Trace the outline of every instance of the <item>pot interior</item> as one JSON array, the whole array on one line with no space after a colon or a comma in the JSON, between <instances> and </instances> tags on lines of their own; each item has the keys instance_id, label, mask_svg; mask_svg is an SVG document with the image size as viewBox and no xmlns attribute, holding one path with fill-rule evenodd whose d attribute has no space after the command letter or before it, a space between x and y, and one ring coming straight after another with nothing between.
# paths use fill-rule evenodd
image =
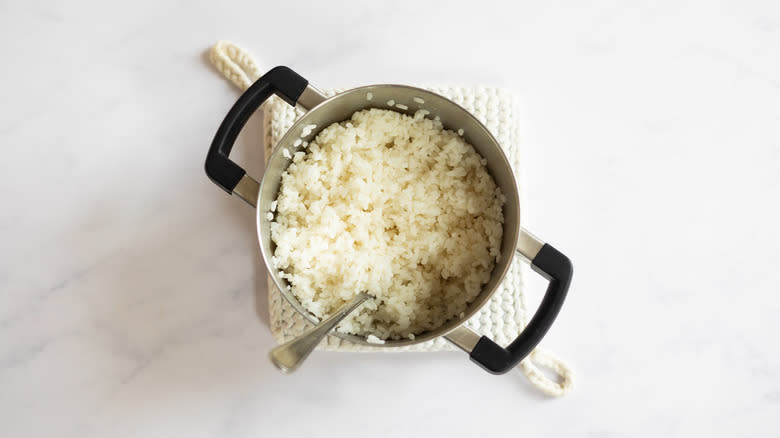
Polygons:
<instances>
[{"instance_id":1,"label":"pot interior","mask_svg":"<svg viewBox=\"0 0 780 438\"><path fill-rule=\"evenodd\" d=\"M337 332L333 334L354 343L378 347L395 347L419 343L444 335L470 318L485 304L505 276L516 249L520 227L518 190L510 164L496 140L480 122L466 110L448 99L426 90L402 85L372 85L349 90L329 98L308 112L294 124L281 140L270 158L262 180L257 205L257 224L261 250L266 266L279 290L288 302L310 322L317 323L317 318L304 309L293 294L287 288L289 283L280 276L270 261L276 247L270 236L270 221L267 216L272 201L276 199L280 187L281 175L292 161L281 152L286 149L292 154L304 148L293 144L300 138L306 141L312 141L319 131L331 124L349 119L354 112L370 108L389 109L410 115L421 109L429 111L428 118L439 117L445 128L456 131L463 129L463 136L487 162L488 170L506 197L504 208L504 227L500 258L482 291L466 310L462 318L452 319L438 329L419 334L414 339L388 340L383 344L369 344L365 337ZM317 125L308 135L302 136L305 127Z\"/></svg>"}]
</instances>

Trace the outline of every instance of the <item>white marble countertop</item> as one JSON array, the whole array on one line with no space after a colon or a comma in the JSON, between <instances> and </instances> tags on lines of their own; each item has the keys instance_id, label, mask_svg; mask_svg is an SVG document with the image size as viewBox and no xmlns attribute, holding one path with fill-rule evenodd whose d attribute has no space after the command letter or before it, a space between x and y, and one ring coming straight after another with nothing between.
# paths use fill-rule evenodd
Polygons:
<instances>
[{"instance_id":1,"label":"white marble countertop","mask_svg":"<svg viewBox=\"0 0 780 438\"><path fill-rule=\"evenodd\" d=\"M486 2L393 2L393 6L288 2L248 2L227 6L209 2L41 2L0 3L0 141L3 157L0 161L0 436L13 437L400 436L776 436L780 430L780 230L780 3L736 1L589 2L523 2L512 7ZM282 377L266 359L270 347L264 275L256 244L252 210L210 184L202 169L206 148L237 92L206 63L205 50L218 39L230 39L251 49L265 66L288 64L322 87L388 82L481 83L513 89L523 100L528 207L526 227L566 252L575 262L575 279L565 309L542 345L568 360L577 371L577 389L561 400L542 397L518 373L499 377L484 373L459 353L384 355L316 353L297 374ZM263 173L258 117L241 139L236 156L254 176Z\"/></svg>"}]
</instances>

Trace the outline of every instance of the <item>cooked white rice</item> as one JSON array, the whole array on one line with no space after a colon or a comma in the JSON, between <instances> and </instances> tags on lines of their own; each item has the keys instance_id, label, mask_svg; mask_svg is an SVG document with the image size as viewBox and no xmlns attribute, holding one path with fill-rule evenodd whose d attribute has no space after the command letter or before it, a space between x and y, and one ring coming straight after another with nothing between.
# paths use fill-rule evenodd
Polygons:
<instances>
[{"instance_id":1,"label":"cooked white rice","mask_svg":"<svg viewBox=\"0 0 780 438\"><path fill-rule=\"evenodd\" d=\"M282 178L275 221L271 223L271 236L276 245L273 262L292 286L291 290L303 306L319 318L327 317L357 293L364 290L373 296L339 326L339 331L388 339L413 338L415 334L438 328L448 320L462 314L488 281L499 254L502 237L504 197L485 167L486 161L465 140L419 111L413 117L387 110L372 109L356 112L349 121L333 124L322 130L310 144L304 156L297 154Z\"/></svg>"},{"instance_id":2,"label":"cooked white rice","mask_svg":"<svg viewBox=\"0 0 780 438\"><path fill-rule=\"evenodd\" d=\"M300 138L304 138L310 135L317 125L315 124L311 124L303 127Z\"/></svg>"},{"instance_id":3,"label":"cooked white rice","mask_svg":"<svg viewBox=\"0 0 780 438\"><path fill-rule=\"evenodd\" d=\"M372 334L369 334L366 339L367 342L371 344L384 344L385 342L386 341Z\"/></svg>"}]
</instances>

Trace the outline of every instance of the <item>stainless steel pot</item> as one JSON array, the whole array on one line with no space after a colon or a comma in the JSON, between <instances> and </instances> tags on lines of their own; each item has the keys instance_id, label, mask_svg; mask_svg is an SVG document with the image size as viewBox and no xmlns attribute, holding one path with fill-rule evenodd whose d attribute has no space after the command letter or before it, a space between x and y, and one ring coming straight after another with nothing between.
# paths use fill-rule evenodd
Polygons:
<instances>
[{"instance_id":1,"label":"stainless steel pot","mask_svg":"<svg viewBox=\"0 0 780 438\"><path fill-rule=\"evenodd\" d=\"M256 208L256 218L260 247L267 269L285 299L308 320L314 323L318 320L302 307L270 262L275 247L270 236L270 222L267 215L280 187L281 176L292 160L282 152L285 148L292 154L303 147L294 145L297 139L312 140L323 127L349 118L356 111L373 107L388 108L387 102L391 100L409 109L392 108L410 115L422 107L430 112L429 117L439 116L445 128L456 130L463 129L465 138L487 161L487 168L507 198L504 208L504 229L500 260L496 264L489 282L460 318L451 320L436 330L420 334L413 340L389 340L384 344L368 344L365 337L334 332L336 336L354 343L391 348L424 342L442 336L470 354L471 359L489 372L499 374L508 371L529 354L547 332L560 310L568 290L573 271L571 262L565 255L521 228L519 218L519 200L516 182L508 160L494 137L473 115L455 103L439 95L422 89L400 85L373 85L352 89L328 98L288 67L276 67L257 80L235 103L218 129L207 156L205 170L211 180L230 194L235 194ZM510 345L504 347L462 325L487 302L503 279L515 253L530 263L533 269L549 281L547 290L537 311L527 326ZM240 131L254 111L274 93L291 105L298 105L307 111L290 129L282 139L270 158L261 183L252 178L239 166L229 159L229 154ZM316 124L316 129L304 136L304 128Z\"/></svg>"}]
</instances>

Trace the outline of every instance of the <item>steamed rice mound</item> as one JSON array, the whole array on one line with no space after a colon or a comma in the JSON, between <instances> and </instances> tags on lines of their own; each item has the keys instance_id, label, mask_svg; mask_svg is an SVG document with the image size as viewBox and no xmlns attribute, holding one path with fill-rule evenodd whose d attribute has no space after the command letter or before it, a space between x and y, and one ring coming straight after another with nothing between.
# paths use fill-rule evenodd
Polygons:
<instances>
[{"instance_id":1,"label":"steamed rice mound","mask_svg":"<svg viewBox=\"0 0 780 438\"><path fill-rule=\"evenodd\" d=\"M321 131L304 152L296 152L290 165L282 177L275 220L271 224L271 236L276 245L273 263L290 283L292 292L306 309L319 318L327 317L362 290L374 296L340 324L339 331L361 335L372 334L381 339L413 338L417 334L437 328L466 310L488 280L499 256L503 230L502 208L505 198L486 169L486 161L459 135L443 128L439 121L427 119L421 110L413 117L388 110L370 109L354 113L350 120L330 125Z\"/></svg>"}]
</instances>

